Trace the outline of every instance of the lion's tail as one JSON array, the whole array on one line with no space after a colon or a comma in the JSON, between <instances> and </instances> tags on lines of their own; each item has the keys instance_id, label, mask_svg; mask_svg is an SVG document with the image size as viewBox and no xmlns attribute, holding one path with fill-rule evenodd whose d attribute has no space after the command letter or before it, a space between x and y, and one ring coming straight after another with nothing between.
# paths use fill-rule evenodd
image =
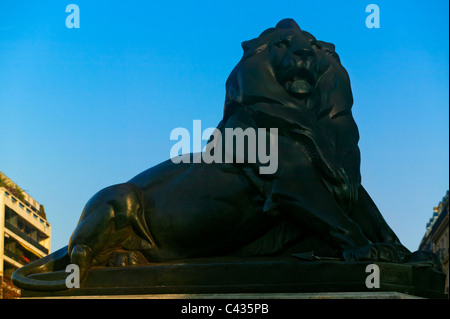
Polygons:
<instances>
[{"instance_id":1,"label":"lion's tail","mask_svg":"<svg viewBox=\"0 0 450 319\"><path fill-rule=\"evenodd\" d=\"M68 246L65 246L57 251L22 267L15 271L12 276L12 281L17 287L28 290L49 291L67 290L65 279L48 281L31 278L30 276L34 274L50 272L60 270L65 270L65 267L71 262L68 253Z\"/></svg>"}]
</instances>

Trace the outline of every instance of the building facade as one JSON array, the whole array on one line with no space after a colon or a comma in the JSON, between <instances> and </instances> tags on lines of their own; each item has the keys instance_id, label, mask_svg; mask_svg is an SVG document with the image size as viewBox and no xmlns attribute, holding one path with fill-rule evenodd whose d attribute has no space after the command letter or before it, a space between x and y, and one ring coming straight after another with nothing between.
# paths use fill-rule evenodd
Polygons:
<instances>
[{"instance_id":1,"label":"building facade","mask_svg":"<svg viewBox=\"0 0 450 319\"><path fill-rule=\"evenodd\" d=\"M46 219L44 207L40 204L5 175L0 171L0 282L1 286L0 291L0 299L9 289L9 293L16 291L11 282L12 273L19 268L25 265L49 254L50 250L51 234L51 226Z\"/></svg>"},{"instance_id":2,"label":"building facade","mask_svg":"<svg viewBox=\"0 0 450 319\"><path fill-rule=\"evenodd\" d=\"M447 191L441 202L433 210L433 214L426 226L426 232L419 246L419 250L431 251L437 254L440 259L446 274L446 292L449 293L449 192Z\"/></svg>"}]
</instances>

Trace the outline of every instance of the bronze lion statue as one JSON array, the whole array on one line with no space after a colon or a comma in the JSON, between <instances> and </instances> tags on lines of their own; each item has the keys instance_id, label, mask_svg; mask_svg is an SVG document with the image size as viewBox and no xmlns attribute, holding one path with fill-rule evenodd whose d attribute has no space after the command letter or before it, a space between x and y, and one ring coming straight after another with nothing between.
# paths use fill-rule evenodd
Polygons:
<instances>
[{"instance_id":1,"label":"bronze lion statue","mask_svg":"<svg viewBox=\"0 0 450 319\"><path fill-rule=\"evenodd\" d=\"M141 173L125 183L108 187L98 192L88 201L67 246L54 253L16 271L13 276L14 283L22 288L44 290L66 289L63 281L40 282L27 276L31 274L64 268L68 262L79 265L82 279L92 266L123 266L200 257L235 256L284 256L292 254L313 251L315 255L350 261L372 260L399 263L414 263L438 269L441 265L434 255L421 252L412 253L402 245L361 184L360 168L359 135L351 110L353 101L349 77L340 60L333 44L317 40L309 33L302 30L292 19L285 19L256 38L242 43L243 57L231 73L226 83L226 96L223 118L216 128L219 133L229 128L277 128L278 163L276 171L271 174L260 174L262 163L245 161L203 163L166 161ZM211 138L208 145L218 145L219 138Z\"/></svg>"}]
</instances>

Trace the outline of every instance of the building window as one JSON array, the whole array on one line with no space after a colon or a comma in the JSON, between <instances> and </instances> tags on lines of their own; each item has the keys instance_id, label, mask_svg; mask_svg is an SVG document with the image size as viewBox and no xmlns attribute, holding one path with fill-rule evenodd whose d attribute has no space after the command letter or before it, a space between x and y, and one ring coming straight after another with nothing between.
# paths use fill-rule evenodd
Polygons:
<instances>
[{"instance_id":1,"label":"building window","mask_svg":"<svg viewBox=\"0 0 450 319\"><path fill-rule=\"evenodd\" d=\"M7 198L10 194L9 193L5 191L5 195Z\"/></svg>"},{"instance_id":2,"label":"building window","mask_svg":"<svg viewBox=\"0 0 450 319\"><path fill-rule=\"evenodd\" d=\"M17 227L21 232L25 232L25 226L23 222L21 221L23 220L18 220L17 223Z\"/></svg>"},{"instance_id":3,"label":"building window","mask_svg":"<svg viewBox=\"0 0 450 319\"><path fill-rule=\"evenodd\" d=\"M13 203L17 202L17 199L13 197L11 197L11 199Z\"/></svg>"}]
</instances>

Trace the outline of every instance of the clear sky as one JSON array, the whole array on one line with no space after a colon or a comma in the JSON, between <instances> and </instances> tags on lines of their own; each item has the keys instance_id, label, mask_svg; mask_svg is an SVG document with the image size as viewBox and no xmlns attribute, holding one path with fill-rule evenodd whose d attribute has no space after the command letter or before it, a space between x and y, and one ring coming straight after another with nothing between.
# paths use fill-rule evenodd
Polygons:
<instances>
[{"instance_id":1,"label":"clear sky","mask_svg":"<svg viewBox=\"0 0 450 319\"><path fill-rule=\"evenodd\" d=\"M361 135L362 181L390 226L409 249L416 250L425 231L425 226L433 211L449 187L449 21L447 0L419 1L356 0L348 1L212 1L97 1L87 0L29 1L1 0L0 5L0 170L45 206L48 219L52 226L52 252L66 245L87 200L103 187L126 181L142 171L167 159L174 142L168 137L175 127L192 128L193 119L201 119L203 128L216 126L222 116L226 79L243 54L239 43L255 37L284 18L294 18L302 28L322 40L334 43L344 65L350 75L355 102L353 110ZM80 11L80 29L67 29L65 7L71 3L78 4ZM366 28L366 5L376 3L380 9L380 29Z\"/></svg>"}]
</instances>

